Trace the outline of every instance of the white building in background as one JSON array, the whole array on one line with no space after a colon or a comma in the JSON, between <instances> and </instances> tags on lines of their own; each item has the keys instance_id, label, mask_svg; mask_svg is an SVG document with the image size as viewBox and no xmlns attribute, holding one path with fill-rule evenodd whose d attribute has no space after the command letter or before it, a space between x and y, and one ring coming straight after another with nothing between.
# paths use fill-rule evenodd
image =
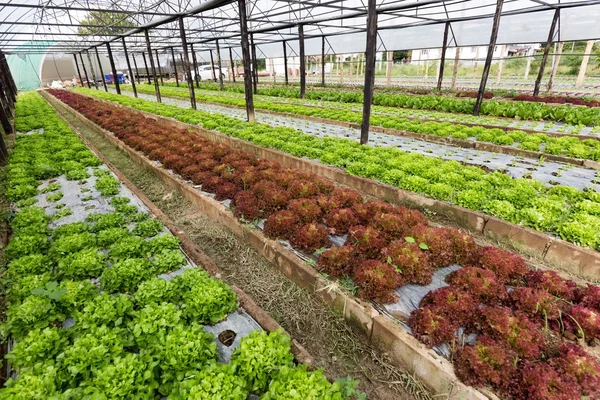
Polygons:
<instances>
[{"instance_id":1,"label":"white building in background","mask_svg":"<svg viewBox=\"0 0 600 400\"><path fill-rule=\"evenodd\" d=\"M531 45L499 45L495 46L494 50L492 63L497 63L499 58L503 58L519 56L530 56L535 54L536 50L540 48L540 44L535 44ZM463 65L472 65L476 63L480 65L484 63L487 53L488 46L474 46L470 47L460 47L459 59ZM438 62L441 57L441 48L433 49L421 49L411 51L410 63L417 64L421 64L427 61ZM446 50L446 62L455 60L457 47L451 47Z\"/></svg>"}]
</instances>

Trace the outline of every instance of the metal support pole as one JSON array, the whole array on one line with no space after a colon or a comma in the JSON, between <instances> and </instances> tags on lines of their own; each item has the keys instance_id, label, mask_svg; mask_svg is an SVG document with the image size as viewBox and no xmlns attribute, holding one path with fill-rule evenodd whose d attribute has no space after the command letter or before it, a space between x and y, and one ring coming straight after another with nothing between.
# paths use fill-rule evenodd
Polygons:
<instances>
[{"instance_id":1,"label":"metal support pole","mask_svg":"<svg viewBox=\"0 0 600 400\"><path fill-rule=\"evenodd\" d=\"M145 52L142 52L143 59L146 72L147 82L149 84L151 84L150 74L148 66L147 61L145 54Z\"/></svg>"},{"instance_id":2,"label":"metal support pole","mask_svg":"<svg viewBox=\"0 0 600 400\"><path fill-rule=\"evenodd\" d=\"M95 52L97 61L102 79L103 86L105 90L105 92L108 92L108 89L104 75L101 65L100 57L99 56L98 48L96 45L95 50Z\"/></svg>"},{"instance_id":3,"label":"metal support pole","mask_svg":"<svg viewBox=\"0 0 600 400\"><path fill-rule=\"evenodd\" d=\"M306 62L305 57L304 36L304 32L303 25L298 25L299 40L299 44L300 72L300 98L303 99L305 98L306 82Z\"/></svg>"},{"instance_id":4,"label":"metal support pole","mask_svg":"<svg viewBox=\"0 0 600 400\"><path fill-rule=\"evenodd\" d=\"M480 112L481 105L482 103L486 85L490 70L493 54L497 39L501 12L502 12L503 0L497 0L497 3L495 13L493 20L492 30L482 76L478 93L478 96L474 108L473 114L477 116Z\"/></svg>"},{"instance_id":5,"label":"metal support pole","mask_svg":"<svg viewBox=\"0 0 600 400\"><path fill-rule=\"evenodd\" d=\"M216 41L216 42L217 64L219 73L219 77L220 89L222 91L224 90L224 86L222 69L220 51L219 41L217 39Z\"/></svg>"},{"instance_id":6,"label":"metal support pole","mask_svg":"<svg viewBox=\"0 0 600 400\"><path fill-rule=\"evenodd\" d=\"M242 57L244 72L245 99L248 122L255 122L255 116L253 100L251 71L250 64L250 48L248 34L246 10L246 0L238 0L238 4L240 23L241 44L242 50Z\"/></svg>"},{"instance_id":7,"label":"metal support pole","mask_svg":"<svg viewBox=\"0 0 600 400\"><path fill-rule=\"evenodd\" d=\"M539 93L541 84L548 56L554 36L556 28L557 22L560 16L560 10L558 7L555 11L551 25L549 30L548 39L545 45L539 71L535 83L533 95L538 97Z\"/></svg>"},{"instance_id":8,"label":"metal support pole","mask_svg":"<svg viewBox=\"0 0 600 400\"><path fill-rule=\"evenodd\" d=\"M111 45L110 47L110 42L107 42L106 45L108 53L108 55L114 82L117 94L121 94L120 84L118 78L117 72L112 54Z\"/></svg>"},{"instance_id":9,"label":"metal support pole","mask_svg":"<svg viewBox=\"0 0 600 400\"><path fill-rule=\"evenodd\" d=\"M3 81L5 88L6 95L9 102L10 107L13 108L16 101L17 95L17 91L12 74L9 67L6 59L4 55L0 52L0 73L4 75Z\"/></svg>"},{"instance_id":10,"label":"metal support pole","mask_svg":"<svg viewBox=\"0 0 600 400\"><path fill-rule=\"evenodd\" d=\"M0 108L3 110L7 117L13 117L13 114L11 110L13 106L10 101L10 97L8 94L8 89L5 90L5 86L7 89L9 85L5 85L6 79L5 75L2 73L0 76Z\"/></svg>"},{"instance_id":11,"label":"metal support pole","mask_svg":"<svg viewBox=\"0 0 600 400\"><path fill-rule=\"evenodd\" d=\"M161 86L164 85L162 69L160 63L158 51L159 50L155 49L155 53L156 57L158 74L160 78L160 82Z\"/></svg>"},{"instance_id":12,"label":"metal support pole","mask_svg":"<svg viewBox=\"0 0 600 400\"><path fill-rule=\"evenodd\" d=\"M289 82L288 73L288 68L287 49L287 42L285 41L283 41L283 49L284 67L284 71L285 83L287 86Z\"/></svg>"},{"instance_id":13,"label":"metal support pole","mask_svg":"<svg viewBox=\"0 0 600 400\"><path fill-rule=\"evenodd\" d=\"M90 54L88 50L86 50L86 53L90 67L91 73L94 83L94 85L97 91L99 89L98 86L96 74L92 64L92 60Z\"/></svg>"},{"instance_id":14,"label":"metal support pole","mask_svg":"<svg viewBox=\"0 0 600 400\"><path fill-rule=\"evenodd\" d=\"M236 72L235 63L233 59L232 49L230 46L229 50L229 54L231 66L232 74L232 79L235 84L236 81Z\"/></svg>"},{"instance_id":15,"label":"metal support pole","mask_svg":"<svg viewBox=\"0 0 600 400\"><path fill-rule=\"evenodd\" d=\"M391 86L391 78L393 62L393 51L389 51L387 52L386 61L386 86L389 87Z\"/></svg>"},{"instance_id":16,"label":"metal support pole","mask_svg":"<svg viewBox=\"0 0 600 400\"><path fill-rule=\"evenodd\" d=\"M122 42L124 51L124 55L126 60L126 62L130 76L130 80L134 94L136 98L138 97L136 85L135 80L131 66L130 62L126 45L125 37L123 35L122 40Z\"/></svg>"},{"instance_id":17,"label":"metal support pole","mask_svg":"<svg viewBox=\"0 0 600 400\"><path fill-rule=\"evenodd\" d=\"M321 76L322 74L321 80L321 84L324 88L325 84L325 45L326 43L325 36L322 36L322 48L321 54L322 58L321 61Z\"/></svg>"},{"instance_id":18,"label":"metal support pole","mask_svg":"<svg viewBox=\"0 0 600 400\"><path fill-rule=\"evenodd\" d=\"M83 68L86 79L87 85L89 89L91 89L91 85L90 82L85 65L83 58L82 53L79 53L80 57L80 60L82 64L82 68Z\"/></svg>"},{"instance_id":19,"label":"metal support pole","mask_svg":"<svg viewBox=\"0 0 600 400\"><path fill-rule=\"evenodd\" d=\"M150 64L152 72L157 102L160 103L162 102L158 80L156 74L156 70L152 55L151 43L149 38L148 29L145 29L144 32L145 33L146 45L149 56Z\"/></svg>"},{"instance_id":20,"label":"metal support pole","mask_svg":"<svg viewBox=\"0 0 600 400\"><path fill-rule=\"evenodd\" d=\"M211 50L209 50L210 58L210 63L212 75L213 82L216 82L217 80L215 69L215 65L213 55L213 51Z\"/></svg>"},{"instance_id":21,"label":"metal support pole","mask_svg":"<svg viewBox=\"0 0 600 400\"><path fill-rule=\"evenodd\" d=\"M176 82L176 86L179 87L179 81L177 69L176 64L176 59L174 53L174 49L175 48L171 47L171 52L173 64L175 75Z\"/></svg>"},{"instance_id":22,"label":"metal support pole","mask_svg":"<svg viewBox=\"0 0 600 400\"><path fill-rule=\"evenodd\" d=\"M134 65L135 71L134 81L136 78L137 80L137 84L140 84L139 70L137 64L135 57L135 54L132 53L132 57ZM133 83L133 80L132 81Z\"/></svg>"},{"instance_id":23,"label":"metal support pole","mask_svg":"<svg viewBox=\"0 0 600 400\"><path fill-rule=\"evenodd\" d=\"M252 63L253 73L253 86L254 94L257 94L258 74L258 69L256 53L256 49L253 38L253 36L250 32L251 50Z\"/></svg>"},{"instance_id":24,"label":"metal support pole","mask_svg":"<svg viewBox=\"0 0 600 400\"><path fill-rule=\"evenodd\" d=\"M73 54L75 62L76 68L80 81L81 86L83 86L83 80L82 78L80 69L76 54Z\"/></svg>"},{"instance_id":25,"label":"metal support pole","mask_svg":"<svg viewBox=\"0 0 600 400\"><path fill-rule=\"evenodd\" d=\"M445 57L447 48L448 40L448 36L450 24L448 21L445 25L445 28L443 38L443 43L441 52L439 72L438 80L437 85L437 91L441 90L443 81L443 77L445 64Z\"/></svg>"},{"instance_id":26,"label":"metal support pole","mask_svg":"<svg viewBox=\"0 0 600 400\"><path fill-rule=\"evenodd\" d=\"M200 77L198 69L197 62L196 53L194 52L194 48L192 43L190 46L190 48L192 55L193 66L194 70L195 76L196 87L199 88L199 82L201 78Z\"/></svg>"},{"instance_id":27,"label":"metal support pole","mask_svg":"<svg viewBox=\"0 0 600 400\"><path fill-rule=\"evenodd\" d=\"M368 144L371 108L373 98L373 91L375 76L376 50L377 48L377 21L376 0L368 0L366 55L365 66L364 95L360 144Z\"/></svg>"},{"instance_id":28,"label":"metal support pole","mask_svg":"<svg viewBox=\"0 0 600 400\"><path fill-rule=\"evenodd\" d=\"M9 119L10 115L11 114L6 112L3 103L0 107L0 121L5 134L12 134L13 132L12 125ZM0 145L0 156L2 152L1 146L5 146L4 145L3 141ZM2 135L0 135L0 140L2 140Z\"/></svg>"},{"instance_id":29,"label":"metal support pole","mask_svg":"<svg viewBox=\"0 0 600 400\"><path fill-rule=\"evenodd\" d=\"M15 103L18 90L15 82L11 72L6 58L4 54L0 50L0 70L4 70L4 74L7 80L6 83L9 90L9 94L11 98L13 103Z\"/></svg>"},{"instance_id":30,"label":"metal support pole","mask_svg":"<svg viewBox=\"0 0 600 400\"><path fill-rule=\"evenodd\" d=\"M196 110L197 108L195 96L193 80L192 79L188 49L183 18L181 15L179 18L180 35L182 46L184 63L183 61L184 75L186 80L189 92L190 101L192 109Z\"/></svg>"}]
</instances>

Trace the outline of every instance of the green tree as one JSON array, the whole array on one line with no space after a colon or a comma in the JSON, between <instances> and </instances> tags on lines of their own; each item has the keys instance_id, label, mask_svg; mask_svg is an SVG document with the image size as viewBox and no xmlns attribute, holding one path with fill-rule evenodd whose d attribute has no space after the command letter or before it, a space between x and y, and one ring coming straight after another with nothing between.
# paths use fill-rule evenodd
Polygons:
<instances>
[{"instance_id":1,"label":"green tree","mask_svg":"<svg viewBox=\"0 0 600 400\"><path fill-rule=\"evenodd\" d=\"M104 26L102 27L79 27L78 34L83 35L113 36L124 33L136 26L129 15L122 13L118 13L107 11L90 11L87 15L81 22L81 25L89 25Z\"/></svg>"}]
</instances>

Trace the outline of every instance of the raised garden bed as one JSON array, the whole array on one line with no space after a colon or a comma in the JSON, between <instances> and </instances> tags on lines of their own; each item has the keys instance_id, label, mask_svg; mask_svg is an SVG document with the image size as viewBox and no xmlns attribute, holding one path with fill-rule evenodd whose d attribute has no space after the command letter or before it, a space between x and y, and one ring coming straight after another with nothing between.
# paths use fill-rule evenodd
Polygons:
<instances>
[{"instance_id":1,"label":"raised garden bed","mask_svg":"<svg viewBox=\"0 0 600 400\"><path fill-rule=\"evenodd\" d=\"M360 284L359 295L386 303L412 283L428 283L434 273L427 273L426 263L439 270L456 263L464 266L448 276L449 286L430 293L408 322L418 337L430 345L454 343L461 349L453 353L463 380L480 385L490 385L505 396L543 398L544 390L558 387L561 394L575 393L573 389L593 395L595 390L588 380L598 379L597 364L593 356L582 355L582 350L569 340L585 334L588 342L595 334L594 328L547 325L541 336L543 321L558 321L557 314L539 321L538 310L523 298L519 303L506 290L506 283L518 288L509 292L533 291L540 296L569 300L572 304L559 312L584 322L583 307L593 314L592 298L595 287L581 288L551 272L530 271L519 256L494 248L480 248L468 237L458 231L428 227L419 213L380 202L363 204L357 192L335 189L317 178L300 171L280 170L277 166L210 142L200 141L188 132L166 132L164 123L143 124L147 128L123 130L121 123L134 127L142 124L129 124L142 116L130 115L113 106L112 110L103 107L103 116L113 116L111 128L118 137L169 168L169 154L153 154L144 147L162 141L160 148L178 154L193 153L203 153L209 157L193 165L213 163L206 171L222 180L219 185L203 174L202 188L195 188L174 174L191 167L172 165L173 171L167 171L90 122L89 126L102 132L112 141L205 209L209 213L240 233L248 235L251 243L303 285L319 292L328 287L278 244L265 240L261 233L242 225L220 204L210 198L229 182L236 184L236 179L253 172L263 179L242 181L242 187L222 198L232 197L237 217L253 219L270 215L264 225L265 233L281 238L286 236L305 259L318 247L335 246L335 239L323 234L320 223L326 224L336 236L348 229L351 240L341 247L322 253L315 266L336 276L350 273L354 282ZM444 362L440 371L422 370L432 363L432 354L420 351L407 335L365 306L345 308L349 304L347 299L343 304L346 317L367 332L372 340L389 345L398 359L417 373L432 378L431 373L442 374L444 386L451 377ZM461 326L480 336L474 346L464 346L452 335ZM482 346L495 346L507 356L491 365L490 360L477 358ZM593 372L584 376L568 368L577 357L583 357ZM334 292L321 295L340 309L342 297ZM498 369L513 365L513 351L522 368L506 374ZM75 103L76 107L95 120L89 104ZM409 363L399 349L418 354L420 358ZM549 379L538 382L529 378L543 372ZM261 202L284 198L284 191L289 197L277 205ZM469 366L477 363L485 367L470 374ZM349 260L357 256L358 268L348 268ZM363 225L342 224L353 216ZM248 200L252 195L260 206L257 211ZM328 217L322 218L311 204L326 212ZM552 341L553 336L566 343L563 347ZM472 305L485 304L478 313ZM528 365L529 360L541 360L545 362ZM517 329L521 342L513 340ZM345 203L338 207L327 207L338 202ZM292 230L295 220L304 220ZM427 318L445 322L427 323ZM170 147L184 145L178 152ZM283 192L277 196L265 196L278 191ZM526 334L533 338L528 342L524 339ZM489 292L481 291L481 287L489 287ZM475 348L475 358L468 352ZM509 381L511 391L505 390ZM400 285L400 292L392 291Z\"/></svg>"},{"instance_id":2,"label":"raised garden bed","mask_svg":"<svg viewBox=\"0 0 600 400\"><path fill-rule=\"evenodd\" d=\"M14 374L0 394L3 399L43 398L91 398L154 399L162 395L174 399L206 398L213 397L245 400L261 394L265 399L288 397L290 392L351 399L357 396L352 380L331 384L320 371L309 371L293 358L310 361L310 357L240 290L229 287L196 265L194 261L206 259L185 240L186 254L180 250L180 240L149 214L150 208L116 179L39 96L34 93L20 96L16 114L17 140L10 158L7 195L15 204L16 214L11 222L12 237L4 252L10 262L3 278L8 286L7 321L1 326L10 339L11 350L7 357ZM268 335L263 329L274 329Z\"/></svg>"},{"instance_id":3,"label":"raised garden bed","mask_svg":"<svg viewBox=\"0 0 600 400\"><path fill-rule=\"evenodd\" d=\"M385 184L351 175L338 168L333 168L302 158L294 157L282 152L265 148L272 140L262 128L260 135L237 134L238 125L226 126L228 133L259 143L258 145L226 136L191 125L179 122L172 119L164 119L165 123L180 129L192 130L203 136L215 141L250 152L264 158L276 161L287 167L301 168L337 182L354 188L369 195L399 204L409 204L415 207L429 210L451 218L453 222L470 231L484 234L509 243L574 274L591 279L600 279L600 257L596 251L586 249L538 232L492 217L444 202L431 199ZM98 92L99 96L139 108L168 116L173 116L179 120L199 123L195 117L197 113L190 110L183 110L176 107L156 104ZM282 148L287 149L294 137L287 131L277 130L287 140ZM306 147L310 144L303 141L298 145L294 144L290 151L295 154L298 146ZM214 126L214 122L200 118L200 124ZM363 150L360 145L351 146L356 153ZM312 151L318 151L319 142L311 146ZM147 117L160 118L146 112ZM327 151L328 159L332 157ZM539 193L533 197L539 198Z\"/></svg>"}]
</instances>

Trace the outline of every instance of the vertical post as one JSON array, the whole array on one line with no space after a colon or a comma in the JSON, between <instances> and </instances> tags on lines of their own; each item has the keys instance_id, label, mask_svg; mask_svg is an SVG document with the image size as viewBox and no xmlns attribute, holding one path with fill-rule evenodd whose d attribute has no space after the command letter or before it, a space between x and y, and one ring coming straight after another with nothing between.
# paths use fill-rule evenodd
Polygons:
<instances>
[{"instance_id":1,"label":"vertical post","mask_svg":"<svg viewBox=\"0 0 600 400\"><path fill-rule=\"evenodd\" d=\"M393 62L393 51L388 51L386 57L386 86L389 87L391 86L391 78Z\"/></svg>"},{"instance_id":2,"label":"vertical post","mask_svg":"<svg viewBox=\"0 0 600 400\"><path fill-rule=\"evenodd\" d=\"M287 42L285 41L283 41L283 49L284 67L284 71L285 85L288 85L289 81L288 72L288 68L287 49Z\"/></svg>"},{"instance_id":3,"label":"vertical post","mask_svg":"<svg viewBox=\"0 0 600 400\"><path fill-rule=\"evenodd\" d=\"M100 74L102 78L103 86L105 90L105 92L108 92L108 89L104 75L101 65L101 61L99 55L98 48L97 45L95 48L95 52L97 61L99 68Z\"/></svg>"},{"instance_id":4,"label":"vertical post","mask_svg":"<svg viewBox=\"0 0 600 400\"><path fill-rule=\"evenodd\" d=\"M135 77L132 70L130 62L126 45L125 37L123 35L122 39L122 43L124 51L124 55L126 60L127 67L130 75L130 80L134 94L136 98L138 97L136 85L135 81ZM136 69L137 71L137 66Z\"/></svg>"},{"instance_id":5,"label":"vertical post","mask_svg":"<svg viewBox=\"0 0 600 400\"><path fill-rule=\"evenodd\" d=\"M524 77L525 81L527 79L530 72L531 62L532 57L527 54L526 57L527 57L526 61L526 65L525 70Z\"/></svg>"},{"instance_id":6,"label":"vertical post","mask_svg":"<svg viewBox=\"0 0 600 400\"><path fill-rule=\"evenodd\" d=\"M9 94L12 89L7 81L8 77L0 71L0 105L4 106L5 113L9 116L13 117L12 108L14 108L14 104L12 101L11 95Z\"/></svg>"},{"instance_id":7,"label":"vertical post","mask_svg":"<svg viewBox=\"0 0 600 400\"><path fill-rule=\"evenodd\" d=\"M538 97L539 93L541 84L548 56L553 39L556 27L560 14L560 10L558 7L555 11L551 25L549 30L548 39L545 45L540 67L537 78L535 82L534 90L533 95Z\"/></svg>"},{"instance_id":8,"label":"vertical post","mask_svg":"<svg viewBox=\"0 0 600 400\"><path fill-rule=\"evenodd\" d=\"M376 0L368 0L366 55L365 66L364 95L360 144L368 144L370 122L371 106L373 99L373 90L375 74L375 70L377 42L377 21Z\"/></svg>"},{"instance_id":9,"label":"vertical post","mask_svg":"<svg viewBox=\"0 0 600 400\"><path fill-rule=\"evenodd\" d=\"M500 85L503 68L505 53L506 47L507 46L503 45L501 46L500 47L500 59L498 65L498 69L496 81L496 85Z\"/></svg>"},{"instance_id":10,"label":"vertical post","mask_svg":"<svg viewBox=\"0 0 600 400\"><path fill-rule=\"evenodd\" d=\"M210 57L210 62L211 70L212 74L213 82L216 82L217 80L215 69L214 59L213 57L213 53L212 48L210 51L209 49Z\"/></svg>"},{"instance_id":11,"label":"vertical post","mask_svg":"<svg viewBox=\"0 0 600 400\"><path fill-rule=\"evenodd\" d=\"M322 54L321 63L321 84L324 88L325 84L325 42L326 44L325 36L322 36L322 49L321 56Z\"/></svg>"},{"instance_id":12,"label":"vertical post","mask_svg":"<svg viewBox=\"0 0 600 400\"><path fill-rule=\"evenodd\" d=\"M13 103L16 102L16 97L18 90L15 82L11 72L6 58L4 54L0 50L0 68L3 69L7 80L6 84L7 83Z\"/></svg>"},{"instance_id":13,"label":"vertical post","mask_svg":"<svg viewBox=\"0 0 600 400\"><path fill-rule=\"evenodd\" d=\"M299 44L300 72L300 98L303 99L305 98L306 82L306 63L305 54L304 37L304 33L303 24L298 25L299 40Z\"/></svg>"},{"instance_id":14,"label":"vertical post","mask_svg":"<svg viewBox=\"0 0 600 400\"><path fill-rule=\"evenodd\" d=\"M438 72L439 76L438 77L437 88L438 92L442 87L445 62L445 53L446 55L448 36L450 23L446 21L445 27L441 52L440 62L440 66L438 70Z\"/></svg>"},{"instance_id":15,"label":"vertical post","mask_svg":"<svg viewBox=\"0 0 600 400\"><path fill-rule=\"evenodd\" d=\"M233 57L232 49L230 46L229 50L229 54L231 66L232 74L232 79L235 84L236 81L236 70L235 63Z\"/></svg>"},{"instance_id":16,"label":"vertical post","mask_svg":"<svg viewBox=\"0 0 600 400\"><path fill-rule=\"evenodd\" d=\"M558 47L555 61L552 67L551 73L547 84L547 91L549 92L552 90L553 84L554 79L558 70L561 58L564 45L564 43L562 42L558 44Z\"/></svg>"},{"instance_id":17,"label":"vertical post","mask_svg":"<svg viewBox=\"0 0 600 400\"><path fill-rule=\"evenodd\" d=\"M155 92L158 104L162 102L158 80L156 74L156 70L152 54L151 44L149 36L148 29L144 30L145 35L147 51L149 56L150 64L152 72L154 82Z\"/></svg>"},{"instance_id":18,"label":"vertical post","mask_svg":"<svg viewBox=\"0 0 600 400\"><path fill-rule=\"evenodd\" d=\"M353 74L354 60L354 54L351 54L349 62L349 77L351 81L351 79Z\"/></svg>"},{"instance_id":19,"label":"vertical post","mask_svg":"<svg viewBox=\"0 0 600 400\"><path fill-rule=\"evenodd\" d=\"M340 61L341 65L340 72L340 79L339 83L340 85L344 85L344 78L345 60L345 56L342 56L341 60Z\"/></svg>"},{"instance_id":20,"label":"vertical post","mask_svg":"<svg viewBox=\"0 0 600 400\"><path fill-rule=\"evenodd\" d=\"M12 125L9 120L10 114L11 113L7 112L3 104L2 105L0 101L0 121L5 134L12 134L13 132ZM2 135L0 135L0 140L2 140ZM0 146L4 145L3 141ZM0 147L0 154L2 149Z\"/></svg>"},{"instance_id":21,"label":"vertical post","mask_svg":"<svg viewBox=\"0 0 600 400\"><path fill-rule=\"evenodd\" d=\"M222 92L224 90L224 86L222 69L220 52L220 48L218 38L216 41L217 62L217 64L219 73L219 77L220 89Z\"/></svg>"},{"instance_id":22,"label":"vertical post","mask_svg":"<svg viewBox=\"0 0 600 400\"><path fill-rule=\"evenodd\" d=\"M79 53L80 57L80 60L82 64L82 68L83 68L86 79L86 82L89 89L91 89L91 86L89 78L87 73L87 69L86 69L83 57L81 52Z\"/></svg>"},{"instance_id":23,"label":"vertical post","mask_svg":"<svg viewBox=\"0 0 600 400\"><path fill-rule=\"evenodd\" d=\"M253 86L254 94L257 94L258 74L258 68L256 52L256 47L254 43L253 36L250 32L251 50L252 63L253 73Z\"/></svg>"},{"instance_id":24,"label":"vertical post","mask_svg":"<svg viewBox=\"0 0 600 400\"><path fill-rule=\"evenodd\" d=\"M73 54L75 62L77 72L80 80L80 83L83 87L83 80L82 78L80 69L76 54Z\"/></svg>"},{"instance_id":25,"label":"vertical post","mask_svg":"<svg viewBox=\"0 0 600 400\"><path fill-rule=\"evenodd\" d=\"M106 45L110 64L114 82L117 93L118 94L120 95L121 93L120 85L118 77L117 72L112 54L111 45L110 47L110 42L107 42Z\"/></svg>"},{"instance_id":26,"label":"vertical post","mask_svg":"<svg viewBox=\"0 0 600 400\"><path fill-rule=\"evenodd\" d=\"M156 57L158 74L160 78L161 86L164 85L162 69L160 63L158 51L159 50L155 49L155 53Z\"/></svg>"},{"instance_id":27,"label":"vertical post","mask_svg":"<svg viewBox=\"0 0 600 400\"><path fill-rule=\"evenodd\" d=\"M473 73L474 78L476 77L477 73L478 62L480 53L480 46L477 46L476 49L474 64Z\"/></svg>"},{"instance_id":28,"label":"vertical post","mask_svg":"<svg viewBox=\"0 0 600 400\"><path fill-rule=\"evenodd\" d=\"M497 3L493 23L489 44L483 71L482 78L480 84L478 95L474 108L473 115L479 115L481 106L490 69L494 50L496 43L497 38L501 12L503 4L503 0L497 0Z\"/></svg>"},{"instance_id":29,"label":"vertical post","mask_svg":"<svg viewBox=\"0 0 600 400\"><path fill-rule=\"evenodd\" d=\"M194 70L195 76L196 87L199 88L199 85L200 77L198 69L197 62L196 54L194 50L193 43L192 45L191 43L190 48L192 55L193 66Z\"/></svg>"},{"instance_id":30,"label":"vertical post","mask_svg":"<svg viewBox=\"0 0 600 400\"><path fill-rule=\"evenodd\" d=\"M184 76L186 80L189 91L190 102L192 109L196 110L197 108L194 89L194 84L192 78L188 50L187 39L186 37L183 16L179 16L179 20L180 36L182 45L183 55L184 60L183 64L184 72Z\"/></svg>"},{"instance_id":31,"label":"vertical post","mask_svg":"<svg viewBox=\"0 0 600 400\"><path fill-rule=\"evenodd\" d=\"M133 80L137 79L137 84L140 84L140 80L139 71L135 57L135 54L132 53L132 57L134 65L135 71L135 76L133 76L133 78L132 83L133 81Z\"/></svg>"},{"instance_id":32,"label":"vertical post","mask_svg":"<svg viewBox=\"0 0 600 400\"><path fill-rule=\"evenodd\" d=\"M459 67L460 55L460 47L456 47L455 52L455 57L453 67L453 72L451 84L451 89L454 90L456 89L456 85L457 75Z\"/></svg>"},{"instance_id":33,"label":"vertical post","mask_svg":"<svg viewBox=\"0 0 600 400\"><path fill-rule=\"evenodd\" d=\"M147 80L148 84L151 84L150 74L148 66L147 61L145 54L145 52L142 52L143 59L145 67Z\"/></svg>"},{"instance_id":34,"label":"vertical post","mask_svg":"<svg viewBox=\"0 0 600 400\"><path fill-rule=\"evenodd\" d=\"M94 85L97 91L99 89L98 86L96 75L95 71L92 64L92 60L90 54L88 50L86 50L86 53L90 67L91 74L94 82Z\"/></svg>"},{"instance_id":35,"label":"vertical post","mask_svg":"<svg viewBox=\"0 0 600 400\"><path fill-rule=\"evenodd\" d=\"M176 86L179 87L179 81L177 69L176 64L176 59L174 53L174 49L175 48L171 47L171 52L173 64L175 76L176 82Z\"/></svg>"},{"instance_id":36,"label":"vertical post","mask_svg":"<svg viewBox=\"0 0 600 400\"><path fill-rule=\"evenodd\" d=\"M580 68L578 76L576 83L576 87L580 87L583 83L585 76L586 71L588 62L589 62L590 54L593 48L594 42L595 41L591 40L587 42L587 43L585 51Z\"/></svg>"},{"instance_id":37,"label":"vertical post","mask_svg":"<svg viewBox=\"0 0 600 400\"><path fill-rule=\"evenodd\" d=\"M244 73L245 98L247 115L248 122L255 122L255 116L253 100L251 71L250 64L250 48L248 34L246 10L246 0L238 0L239 15L240 21L241 44L242 50L242 58Z\"/></svg>"}]
</instances>

